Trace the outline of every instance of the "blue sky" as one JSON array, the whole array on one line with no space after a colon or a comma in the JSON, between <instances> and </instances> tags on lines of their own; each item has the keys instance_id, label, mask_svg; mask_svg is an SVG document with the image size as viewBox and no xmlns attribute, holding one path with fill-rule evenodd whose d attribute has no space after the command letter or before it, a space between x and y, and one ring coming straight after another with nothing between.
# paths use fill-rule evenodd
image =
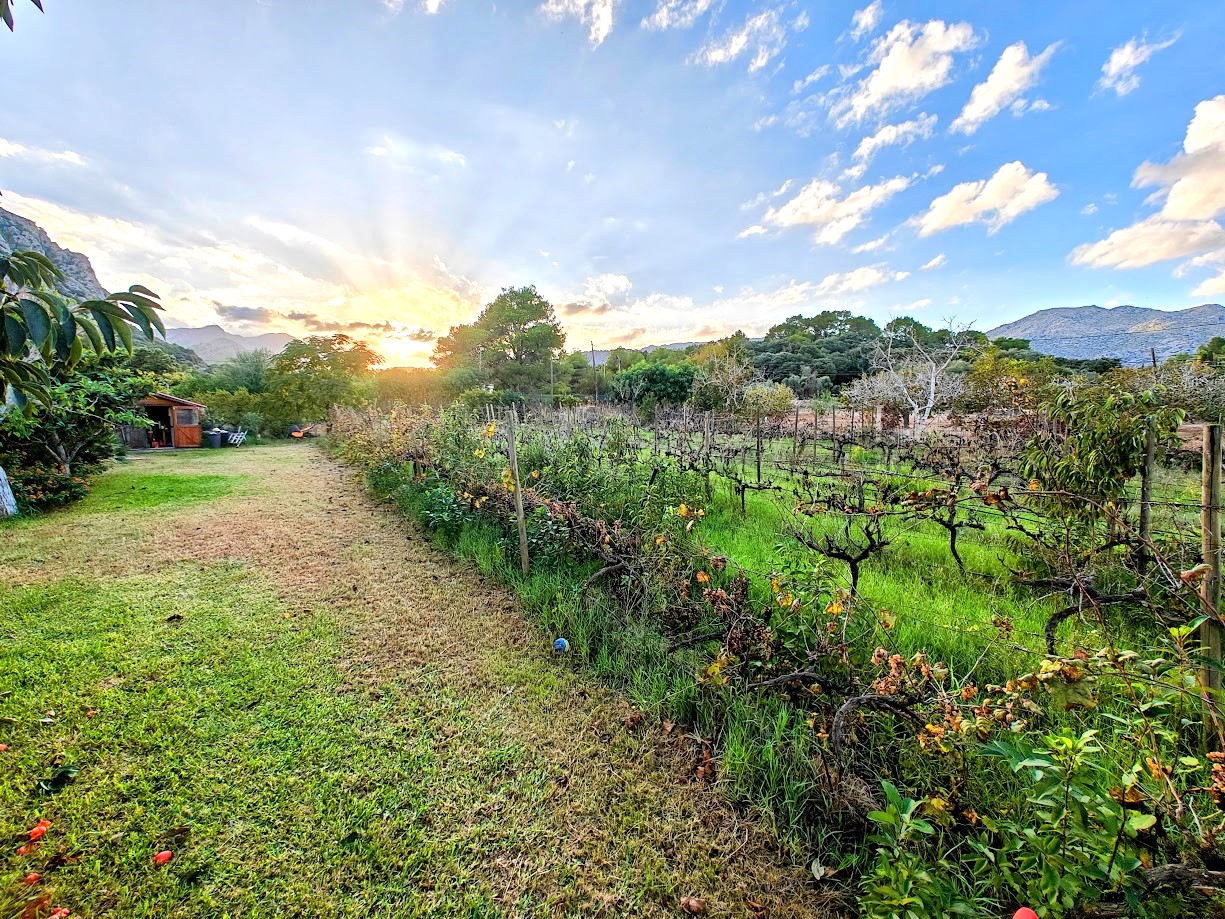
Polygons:
<instances>
[{"instance_id":1,"label":"blue sky","mask_svg":"<svg viewBox=\"0 0 1225 919\"><path fill-rule=\"evenodd\" d=\"M18 0L16 34L0 36L11 84L0 129L0 205L36 220L63 244L88 253L106 287L145 283L162 293L175 324L220 323L233 331L350 332L374 342L392 363L425 363L433 335L470 318L503 286L533 283L558 306L572 348L707 339L741 328L755 335L789 315L844 307L883 321L900 314L989 328L1043 307L1128 303L1174 310L1225 298L1225 17L1222 3L837 3L712 0L216 0L207 4L47 0L45 16Z\"/></svg>"}]
</instances>

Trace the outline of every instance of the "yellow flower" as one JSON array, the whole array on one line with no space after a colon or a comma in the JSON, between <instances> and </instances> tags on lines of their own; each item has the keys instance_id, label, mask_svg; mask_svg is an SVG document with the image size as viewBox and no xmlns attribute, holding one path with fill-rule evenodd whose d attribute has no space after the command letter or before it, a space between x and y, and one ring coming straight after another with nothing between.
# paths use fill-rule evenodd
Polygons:
<instances>
[{"instance_id":1,"label":"yellow flower","mask_svg":"<svg viewBox=\"0 0 1225 919\"><path fill-rule=\"evenodd\" d=\"M835 599L830 602L825 611L828 615L835 616L840 615L844 610L844 606L839 600Z\"/></svg>"},{"instance_id":2,"label":"yellow flower","mask_svg":"<svg viewBox=\"0 0 1225 919\"><path fill-rule=\"evenodd\" d=\"M489 438L493 437L496 433L497 427L495 422L491 422L484 428L484 436Z\"/></svg>"},{"instance_id":3,"label":"yellow flower","mask_svg":"<svg viewBox=\"0 0 1225 919\"><path fill-rule=\"evenodd\" d=\"M689 513L688 508L686 504L682 503L677 510L677 514L682 518L688 517Z\"/></svg>"},{"instance_id":4,"label":"yellow flower","mask_svg":"<svg viewBox=\"0 0 1225 919\"><path fill-rule=\"evenodd\" d=\"M703 571L697 571L696 578L699 583L705 584L710 582L711 578L707 572Z\"/></svg>"},{"instance_id":5,"label":"yellow flower","mask_svg":"<svg viewBox=\"0 0 1225 919\"><path fill-rule=\"evenodd\" d=\"M485 456L485 451L482 449L476 449L473 453L474 456L479 459L483 459Z\"/></svg>"}]
</instances>

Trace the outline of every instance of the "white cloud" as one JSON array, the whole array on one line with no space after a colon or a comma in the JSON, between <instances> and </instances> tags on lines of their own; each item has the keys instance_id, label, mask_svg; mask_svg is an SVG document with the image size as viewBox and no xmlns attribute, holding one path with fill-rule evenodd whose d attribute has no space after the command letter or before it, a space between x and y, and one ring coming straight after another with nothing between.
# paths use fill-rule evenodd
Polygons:
<instances>
[{"instance_id":1,"label":"white cloud","mask_svg":"<svg viewBox=\"0 0 1225 919\"><path fill-rule=\"evenodd\" d=\"M991 234L1022 214L1058 197L1058 189L1050 182L1046 173L1033 173L1019 161L1002 165L989 179L958 184L950 192L933 200L927 212L915 218L919 236L923 237L952 227L979 222L986 223Z\"/></svg>"},{"instance_id":2,"label":"white cloud","mask_svg":"<svg viewBox=\"0 0 1225 919\"><path fill-rule=\"evenodd\" d=\"M852 155L853 165L844 173L849 177L858 178L864 174L871 159L880 149L897 144L908 145L917 139L929 138L932 134L938 119L935 115L921 114L918 118L892 125L884 125L874 134L862 139Z\"/></svg>"},{"instance_id":3,"label":"white cloud","mask_svg":"<svg viewBox=\"0 0 1225 919\"><path fill-rule=\"evenodd\" d=\"M1218 248L1225 249L1225 230L1213 220L1193 221L1178 221L1163 219L1159 213L1125 228L1113 231L1105 240L1076 247L1071 257L1074 264L1096 267L1139 268L1174 259L1185 258Z\"/></svg>"},{"instance_id":4,"label":"white cloud","mask_svg":"<svg viewBox=\"0 0 1225 919\"><path fill-rule=\"evenodd\" d=\"M767 192L761 192L749 200L740 205L741 210L747 211L755 209L765 204L770 200L784 195L794 187L795 183L793 179L787 179L777 189Z\"/></svg>"},{"instance_id":5,"label":"white cloud","mask_svg":"<svg viewBox=\"0 0 1225 919\"><path fill-rule=\"evenodd\" d=\"M692 27L713 5L714 0L660 0L653 14L641 20L641 27L645 29L663 30L672 28L685 29Z\"/></svg>"},{"instance_id":6,"label":"white cloud","mask_svg":"<svg viewBox=\"0 0 1225 919\"><path fill-rule=\"evenodd\" d=\"M727 32L721 38L709 40L690 57L690 62L712 67L731 62L747 52L751 54L748 70L753 73L763 68L784 49L787 37L787 29L781 18L781 8L770 8L747 18L742 25Z\"/></svg>"},{"instance_id":7,"label":"white cloud","mask_svg":"<svg viewBox=\"0 0 1225 919\"><path fill-rule=\"evenodd\" d=\"M1135 70L1142 64L1148 61L1155 53L1171 46L1180 36L1176 35L1167 41L1156 44L1150 44L1143 38L1133 38L1124 44L1112 50L1108 59L1102 67L1102 75L1097 84L1099 91L1112 90L1119 96L1124 96L1139 87L1141 81Z\"/></svg>"},{"instance_id":8,"label":"white cloud","mask_svg":"<svg viewBox=\"0 0 1225 919\"><path fill-rule=\"evenodd\" d=\"M890 234L886 234L882 236L864 243L855 247L851 251L855 254L860 254L878 251L885 249Z\"/></svg>"},{"instance_id":9,"label":"white cloud","mask_svg":"<svg viewBox=\"0 0 1225 919\"><path fill-rule=\"evenodd\" d=\"M18 159L40 164L57 165L66 165L82 167L87 165L86 160L79 154L71 150L55 151L29 146L12 141L0 137L0 158L7 158Z\"/></svg>"},{"instance_id":10,"label":"white cloud","mask_svg":"<svg viewBox=\"0 0 1225 919\"><path fill-rule=\"evenodd\" d=\"M811 72L801 80L797 80L793 83L792 94L798 94L806 88L822 79L829 73L831 69L829 65L821 65Z\"/></svg>"},{"instance_id":11,"label":"white cloud","mask_svg":"<svg viewBox=\"0 0 1225 919\"><path fill-rule=\"evenodd\" d=\"M422 6L425 12L429 15L436 15L440 10L444 0L423 0ZM402 4L403 0L397 0Z\"/></svg>"},{"instance_id":12,"label":"white cloud","mask_svg":"<svg viewBox=\"0 0 1225 919\"><path fill-rule=\"evenodd\" d=\"M1175 271L1175 276L1180 277L1185 276L1192 268L1211 266L1216 267L1225 263L1225 247L1216 251L1190 259ZM1225 267L1221 267L1215 276L1205 279L1191 291L1193 296L1212 296L1225 294Z\"/></svg>"},{"instance_id":13,"label":"white cloud","mask_svg":"<svg viewBox=\"0 0 1225 919\"><path fill-rule=\"evenodd\" d=\"M625 305L628 299L628 294L633 285L627 275L608 273L586 278L584 286L583 298L587 303L598 304L604 304L615 307Z\"/></svg>"},{"instance_id":14,"label":"white cloud","mask_svg":"<svg viewBox=\"0 0 1225 919\"><path fill-rule=\"evenodd\" d=\"M1098 212L1099 208L1097 204L1092 201L1081 208L1081 215L1090 216Z\"/></svg>"},{"instance_id":15,"label":"white cloud","mask_svg":"<svg viewBox=\"0 0 1225 919\"><path fill-rule=\"evenodd\" d=\"M854 13L852 19L851 37L855 40L859 40L874 32L881 22L883 17L883 5L881 0L874 0L868 6Z\"/></svg>"},{"instance_id":16,"label":"white cloud","mask_svg":"<svg viewBox=\"0 0 1225 919\"><path fill-rule=\"evenodd\" d=\"M764 226L758 225L754 225L745 229L737 234L737 239L744 239L754 236L766 234L768 231Z\"/></svg>"},{"instance_id":17,"label":"white cloud","mask_svg":"<svg viewBox=\"0 0 1225 919\"><path fill-rule=\"evenodd\" d=\"M816 287L815 291L818 295L831 296L862 291L892 281L901 281L909 276L909 272L892 271L886 265L861 266L847 272L828 274Z\"/></svg>"},{"instance_id":18,"label":"white cloud","mask_svg":"<svg viewBox=\"0 0 1225 919\"><path fill-rule=\"evenodd\" d=\"M843 197L839 197L841 190L837 184L826 179L815 179L801 190L795 197L778 207L771 207L763 217L763 222L779 227L810 226L818 228L817 241L826 244L834 244L863 222L871 211L911 184L911 177L898 176L875 185L864 186Z\"/></svg>"},{"instance_id":19,"label":"white cloud","mask_svg":"<svg viewBox=\"0 0 1225 919\"><path fill-rule=\"evenodd\" d=\"M1132 185L1136 187L1158 186L1148 202L1162 202L1160 210L1144 219L1109 234L1105 239L1077 247L1071 254L1072 263L1094 267L1139 268L1175 259L1188 259L1174 273L1181 278L1193 270L1225 262L1225 228L1215 219L1225 211L1225 94L1199 102L1187 129L1182 152L1164 164L1143 163L1135 172ZM1225 292L1225 270L1201 283L1191 291L1196 296Z\"/></svg>"},{"instance_id":20,"label":"white cloud","mask_svg":"<svg viewBox=\"0 0 1225 919\"><path fill-rule=\"evenodd\" d=\"M393 15L397 15L402 11L405 1L406 0L382 0L383 6Z\"/></svg>"},{"instance_id":21,"label":"white cloud","mask_svg":"<svg viewBox=\"0 0 1225 919\"><path fill-rule=\"evenodd\" d=\"M466 167L466 157L461 153L438 144L428 144L388 136L378 143L366 148L365 153L369 156L386 161L405 168L419 170L428 165L438 165L448 167Z\"/></svg>"},{"instance_id":22,"label":"white cloud","mask_svg":"<svg viewBox=\"0 0 1225 919\"><path fill-rule=\"evenodd\" d=\"M615 9L620 0L545 0L539 10L552 20L558 20L568 17L576 18L589 26L589 39L593 47L597 47L604 42L613 30Z\"/></svg>"},{"instance_id":23,"label":"white cloud","mask_svg":"<svg viewBox=\"0 0 1225 919\"><path fill-rule=\"evenodd\" d=\"M1225 94L1199 102L1188 126L1182 152L1166 164L1143 163L1137 170L1132 183L1136 187L1159 186L1158 196L1165 199L1161 215L1174 220L1205 219L1215 217L1225 210Z\"/></svg>"},{"instance_id":24,"label":"white cloud","mask_svg":"<svg viewBox=\"0 0 1225 919\"><path fill-rule=\"evenodd\" d=\"M778 120L778 115L771 114L762 117L752 124L752 128L755 132L759 132L764 129L773 126Z\"/></svg>"},{"instance_id":25,"label":"white cloud","mask_svg":"<svg viewBox=\"0 0 1225 919\"><path fill-rule=\"evenodd\" d=\"M933 301L929 298L922 298L911 303L907 306L903 308L903 312L909 312L920 311L930 306Z\"/></svg>"},{"instance_id":26,"label":"white cloud","mask_svg":"<svg viewBox=\"0 0 1225 919\"><path fill-rule=\"evenodd\" d=\"M946 254L941 253L936 256L921 266L919 270L924 271L936 270L945 266L947 262Z\"/></svg>"},{"instance_id":27,"label":"white cloud","mask_svg":"<svg viewBox=\"0 0 1225 919\"><path fill-rule=\"evenodd\" d=\"M953 55L975 48L979 40L968 23L948 24L938 19L922 25L904 21L896 25L873 45L869 59L875 68L856 85L836 95L830 106L830 114L840 128L861 122L870 116L881 116L905 104L915 102L952 81Z\"/></svg>"},{"instance_id":28,"label":"white cloud","mask_svg":"<svg viewBox=\"0 0 1225 919\"><path fill-rule=\"evenodd\" d=\"M1021 98L1025 92L1037 83L1042 69L1049 61L1058 47L1058 43L1052 44L1035 57L1030 57L1026 44L1021 40L1006 48L985 81L975 86L968 101L959 115L950 126L951 131L972 134L984 123L1009 106L1019 102L1024 106Z\"/></svg>"}]
</instances>

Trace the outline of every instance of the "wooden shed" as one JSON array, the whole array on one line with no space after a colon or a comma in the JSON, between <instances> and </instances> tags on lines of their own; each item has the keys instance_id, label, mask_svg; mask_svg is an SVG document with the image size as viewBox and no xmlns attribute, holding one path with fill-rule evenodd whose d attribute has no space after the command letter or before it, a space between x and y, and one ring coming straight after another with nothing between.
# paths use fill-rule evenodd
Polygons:
<instances>
[{"instance_id":1,"label":"wooden shed","mask_svg":"<svg viewBox=\"0 0 1225 919\"><path fill-rule=\"evenodd\" d=\"M148 415L152 424L148 427L124 425L120 433L124 442L129 448L189 448L201 446L201 412L206 408L203 404L162 393L155 393L137 402L138 409Z\"/></svg>"}]
</instances>

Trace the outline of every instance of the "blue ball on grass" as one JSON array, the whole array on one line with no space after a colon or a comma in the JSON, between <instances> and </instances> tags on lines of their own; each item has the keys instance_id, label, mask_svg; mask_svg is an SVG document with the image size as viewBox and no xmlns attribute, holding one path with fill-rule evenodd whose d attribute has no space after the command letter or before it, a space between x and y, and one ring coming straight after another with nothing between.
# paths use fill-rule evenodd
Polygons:
<instances>
[{"instance_id":1,"label":"blue ball on grass","mask_svg":"<svg viewBox=\"0 0 1225 919\"><path fill-rule=\"evenodd\" d=\"M570 649L570 645L567 639L563 638L557 638L553 644L553 650L557 653L567 653Z\"/></svg>"}]
</instances>

